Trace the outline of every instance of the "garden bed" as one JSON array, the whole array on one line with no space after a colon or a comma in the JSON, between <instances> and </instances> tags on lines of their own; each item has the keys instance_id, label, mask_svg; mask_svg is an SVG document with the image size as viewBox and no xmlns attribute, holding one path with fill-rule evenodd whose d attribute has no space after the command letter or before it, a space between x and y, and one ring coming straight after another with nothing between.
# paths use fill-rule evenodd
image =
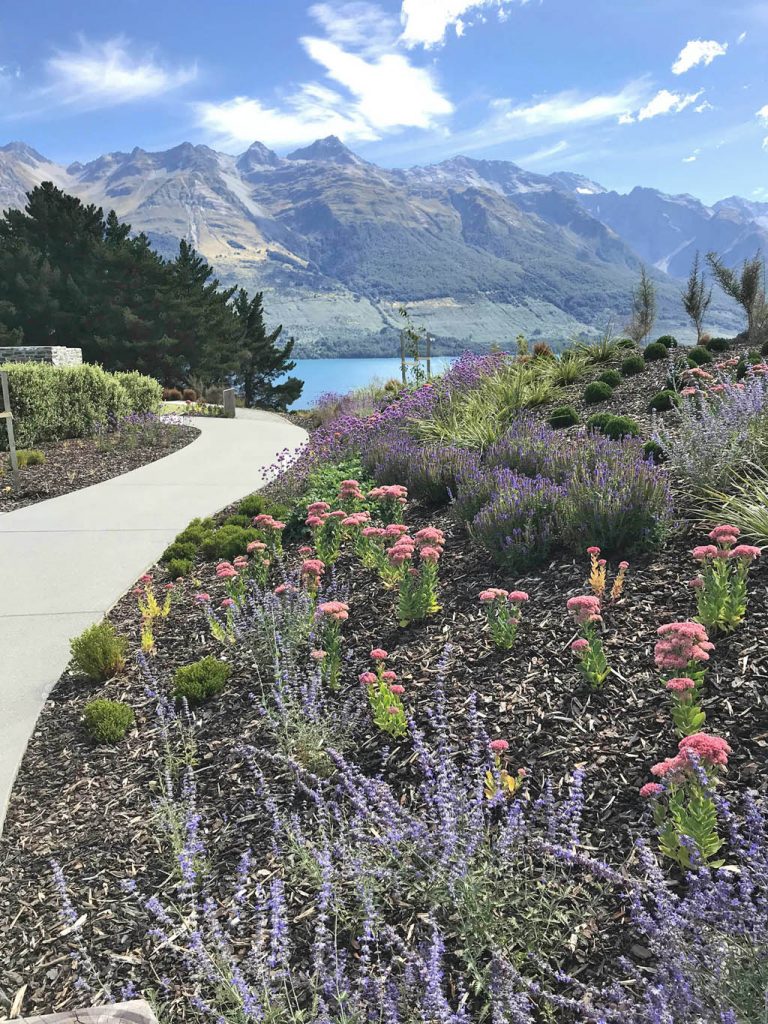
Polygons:
<instances>
[{"instance_id":1,"label":"garden bed","mask_svg":"<svg viewBox=\"0 0 768 1024\"><path fill-rule=\"evenodd\" d=\"M558 560L531 574L511 578L475 550L449 516L414 507L406 515L414 530L426 524L443 527L447 544L440 568L441 613L405 629L397 625L392 592L384 590L375 575L344 555L335 568L350 606L343 688L334 700L340 716L357 703L362 719L352 735L355 762L370 775L382 774L404 801L411 800L416 779L411 741L395 741L371 729L356 675L369 667L371 646L384 647L406 690L408 711L422 727L428 726L427 710L435 703L440 661L446 659L444 710L458 746L467 744L466 717L470 693L477 693L478 714L489 735L509 739L511 766L527 768L531 800L551 777L556 794L564 795L574 768L586 769L583 842L616 865L633 859L633 841L645 814L638 792L652 764L674 752L667 701L651 659L658 625L692 615L690 536L680 536L663 551L638 557L629 569L624 597L606 611L605 646L614 671L603 690L589 690L568 647L575 634L564 608L566 596L584 591L586 560ZM159 792L164 736L143 673L132 661L124 673L102 686L65 673L49 698L27 752L13 794L4 836L6 852L0 871L0 945L5 986L28 984L25 1013L64 1009L80 999L48 859L60 860L77 914L87 915L79 927L100 974L111 983L113 994L131 978L146 995L167 965L146 932L152 921L124 889L126 880L144 892L172 893L173 879L162 829L153 807ZM152 672L165 688L175 668L209 653L227 659L233 672L224 695L194 710L197 750L196 775L207 846L215 849L213 890L223 894L230 887L237 851L258 850L262 869L271 874L276 866L269 851L270 821L259 807L259 782L246 770L244 744L276 749L259 707L269 684L248 642L224 649L210 636L202 608L194 603L195 582L178 583L170 617L157 630ZM766 792L765 762L768 749L768 656L766 652L768 565L752 571L750 614L735 635L718 639L704 698L708 730L727 739L734 750L726 782L729 795L748 788ZM476 596L488 585L522 588L530 595L515 648L500 653L491 643ZM137 713L138 728L117 748L95 746L83 730L82 708L94 694L128 701ZM584 978L606 981L612 952L623 950L621 917L613 932L600 938L603 960L593 960L596 937L585 935L562 966ZM127 595L109 615L120 633L138 640L139 622L135 595ZM212 563L198 565L194 575L217 603L225 592ZM291 805L290 771L269 764L276 799ZM313 897L299 889L290 895L291 916L312 915ZM184 1020L184 978L175 976L165 996Z\"/></svg>"},{"instance_id":2,"label":"garden bed","mask_svg":"<svg viewBox=\"0 0 768 1024\"><path fill-rule=\"evenodd\" d=\"M10 462L8 453L0 453L0 513L6 512L78 490L116 477L158 460L184 447L196 439L200 430L188 424L169 424L152 437L128 446L120 441L117 435L108 435L98 438L78 438L40 445L38 450L43 453L44 462L21 469L19 490L15 493L11 487Z\"/></svg>"}]
</instances>

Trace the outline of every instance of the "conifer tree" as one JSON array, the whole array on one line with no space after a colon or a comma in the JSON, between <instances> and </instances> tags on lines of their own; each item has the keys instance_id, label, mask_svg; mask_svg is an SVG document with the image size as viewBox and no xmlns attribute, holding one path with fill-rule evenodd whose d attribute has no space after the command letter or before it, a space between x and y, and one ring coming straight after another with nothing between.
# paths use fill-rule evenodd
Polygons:
<instances>
[{"instance_id":1,"label":"conifer tree","mask_svg":"<svg viewBox=\"0 0 768 1024\"><path fill-rule=\"evenodd\" d=\"M266 409L283 410L299 398L303 388L303 382L295 377L289 377L281 383L274 382L295 368L296 363L290 359L295 339L290 339L281 347L276 343L282 332L282 324L269 333L264 322L263 293L257 293L250 301L246 291L240 288L233 304L238 326L238 367L236 373L237 380L242 388L246 407L258 406Z\"/></svg>"},{"instance_id":2,"label":"conifer tree","mask_svg":"<svg viewBox=\"0 0 768 1024\"><path fill-rule=\"evenodd\" d=\"M686 287L681 294L682 301L685 311L693 323L697 334L697 344L701 340L703 332L703 321L712 299L712 288L707 289L704 274L700 269L700 258L697 250Z\"/></svg>"}]
</instances>

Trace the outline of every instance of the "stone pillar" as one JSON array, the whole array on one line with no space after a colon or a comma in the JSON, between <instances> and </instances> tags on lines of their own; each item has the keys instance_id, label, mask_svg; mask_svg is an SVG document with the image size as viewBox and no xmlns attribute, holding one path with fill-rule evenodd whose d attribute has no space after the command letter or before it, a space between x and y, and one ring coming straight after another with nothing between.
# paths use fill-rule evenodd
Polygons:
<instances>
[{"instance_id":1,"label":"stone pillar","mask_svg":"<svg viewBox=\"0 0 768 1024\"><path fill-rule=\"evenodd\" d=\"M235 388L228 388L223 390L223 402L224 416L227 418L235 418L236 414L235 392Z\"/></svg>"},{"instance_id":2,"label":"stone pillar","mask_svg":"<svg viewBox=\"0 0 768 1024\"><path fill-rule=\"evenodd\" d=\"M70 366L79 365L83 362L81 349L61 346L11 346L9 347L0 347L0 363L19 363L38 362L56 366Z\"/></svg>"}]
</instances>

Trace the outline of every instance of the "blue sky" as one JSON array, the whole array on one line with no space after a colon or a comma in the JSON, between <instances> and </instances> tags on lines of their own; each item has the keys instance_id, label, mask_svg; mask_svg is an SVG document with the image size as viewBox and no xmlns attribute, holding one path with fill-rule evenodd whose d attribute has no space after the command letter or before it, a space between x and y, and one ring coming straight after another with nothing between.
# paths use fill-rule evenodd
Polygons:
<instances>
[{"instance_id":1,"label":"blue sky","mask_svg":"<svg viewBox=\"0 0 768 1024\"><path fill-rule=\"evenodd\" d=\"M203 142L228 152L240 152L256 139L283 153L333 132L366 159L392 167L431 162L461 153L480 158L510 159L534 171L573 170L623 192L639 183L671 192L689 192L709 202L733 193L768 201L768 3L674 0L355 0L351 2L292 0L218 0L215 4L184 0L70 0L66 4L29 0L0 10L0 143L20 138L56 161L88 160L111 150L165 149L184 141Z\"/></svg>"}]
</instances>

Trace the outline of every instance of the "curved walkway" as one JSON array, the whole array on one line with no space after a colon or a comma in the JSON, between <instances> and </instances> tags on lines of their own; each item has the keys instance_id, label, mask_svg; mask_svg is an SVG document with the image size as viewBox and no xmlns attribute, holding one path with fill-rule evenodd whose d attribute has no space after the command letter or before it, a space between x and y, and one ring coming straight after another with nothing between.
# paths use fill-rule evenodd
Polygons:
<instances>
[{"instance_id":1,"label":"curved walkway","mask_svg":"<svg viewBox=\"0 0 768 1024\"><path fill-rule=\"evenodd\" d=\"M102 617L143 572L154 563L171 540L195 517L209 515L262 486L261 468L272 463L279 450L299 444L307 434L278 415L265 412L238 410L237 419L195 419L202 434L188 446L158 461L108 481L63 496L0 515L0 831L16 771L47 696L69 661L69 639Z\"/></svg>"}]
</instances>

